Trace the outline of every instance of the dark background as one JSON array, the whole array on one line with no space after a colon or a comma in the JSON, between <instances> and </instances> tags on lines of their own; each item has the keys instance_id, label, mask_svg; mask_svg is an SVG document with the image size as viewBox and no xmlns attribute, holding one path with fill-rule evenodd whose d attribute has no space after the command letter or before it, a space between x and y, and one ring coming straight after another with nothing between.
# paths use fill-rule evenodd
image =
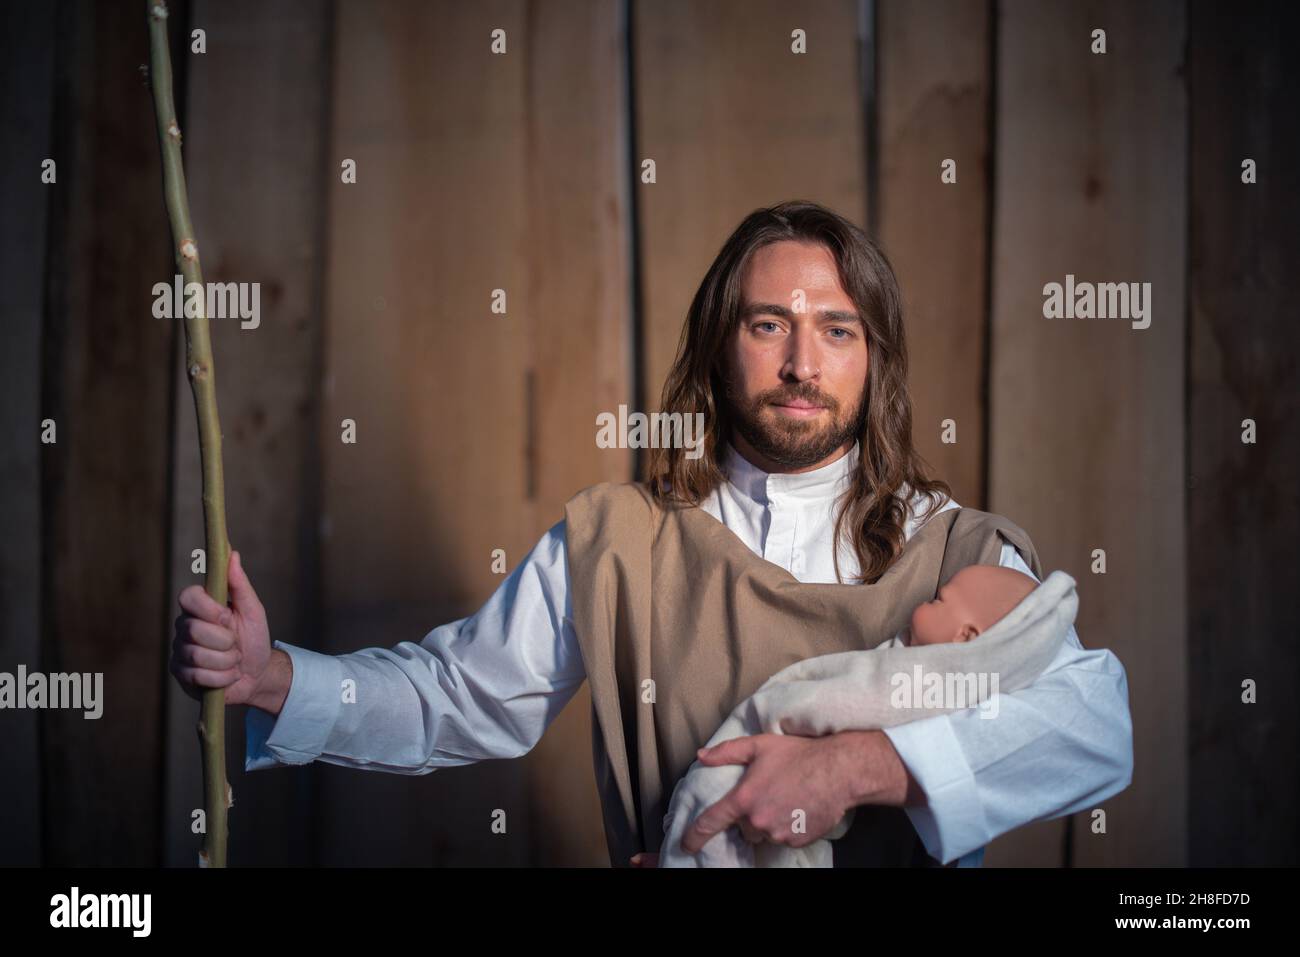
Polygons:
<instances>
[{"instance_id":1,"label":"dark background","mask_svg":"<svg viewBox=\"0 0 1300 957\"><path fill-rule=\"evenodd\" d=\"M213 320L231 535L270 613L273 637L333 653L408 640L474 611L499 583L490 553L504 547L511 569L582 486L634 476L633 454L594 446L596 413L654 406L690 297L724 238L749 210L795 197L818 200L868 228L895 262L907 301L917 444L962 504L1004 513L1030 533L1045 564L1079 580L1081 641L1114 650L1128 671L1137 759L1132 786L1105 803L1106 833L1094 833L1091 814L1032 825L993 842L987 865L1259 865L1297 862L1297 439L1296 313L1288 286L1300 261L1294 4L1151 2L631 2L192 2L173 4L170 22L191 203L207 281L261 282L261 328ZM151 101L138 67L148 59L144 4L65 0L0 6L3 346L0 363L0 670L104 671L106 715L94 722L75 711L0 711L0 864L193 865L190 811L201 803L195 705L165 674L176 593L191 581L190 550L203 546L195 426L177 323L151 317L152 285L173 275ZM242 774L243 709L230 709L231 864L605 864L584 688L529 756L407 777L316 766ZM1070 273L1081 281L1153 283L1153 324L1042 318L1042 287ZM509 835L491 834L489 813L508 810ZM357 445L340 443L341 419L357 421ZM494 28L507 31L506 55L489 52ZM508 291L507 315L488 309L496 288ZM1257 161L1258 183L1241 183L1242 159ZM357 160L357 184L339 182L345 158ZM957 160L957 184L939 182L945 158ZM57 160L57 183L40 183L43 159ZM44 418L57 422L57 444L39 442ZM806 30L808 53L790 52L793 29ZM1240 702L1244 680L1258 682L1258 704ZM189 52L193 28L206 30L206 53ZM1107 53L1090 52L1094 28L1107 30ZM1244 418L1256 421L1257 443L1240 441ZM642 159L655 159L656 183L641 182Z\"/></svg>"}]
</instances>

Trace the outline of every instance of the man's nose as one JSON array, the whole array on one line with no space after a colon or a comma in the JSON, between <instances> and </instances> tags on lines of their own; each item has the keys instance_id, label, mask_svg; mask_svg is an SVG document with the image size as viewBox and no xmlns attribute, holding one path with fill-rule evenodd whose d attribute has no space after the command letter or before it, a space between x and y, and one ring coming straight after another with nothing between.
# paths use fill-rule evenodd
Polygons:
<instances>
[{"instance_id":1,"label":"man's nose","mask_svg":"<svg viewBox=\"0 0 1300 957\"><path fill-rule=\"evenodd\" d=\"M815 337L815 330L807 328L796 328L788 340L789 352L782 370L782 377L788 380L801 382L816 379L820 373L820 357Z\"/></svg>"}]
</instances>

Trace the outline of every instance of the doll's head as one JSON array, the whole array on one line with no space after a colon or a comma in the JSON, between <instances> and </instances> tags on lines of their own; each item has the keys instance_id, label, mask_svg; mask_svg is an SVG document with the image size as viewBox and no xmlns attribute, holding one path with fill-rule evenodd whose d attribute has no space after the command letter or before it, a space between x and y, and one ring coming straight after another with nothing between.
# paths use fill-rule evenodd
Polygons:
<instances>
[{"instance_id":1,"label":"doll's head","mask_svg":"<svg viewBox=\"0 0 1300 957\"><path fill-rule=\"evenodd\" d=\"M962 569L947 583L941 587L935 599L920 605L914 610L906 638L908 646L969 641L984 632L1019 604L1038 584L1033 578L1014 569L1001 566L973 565Z\"/></svg>"}]
</instances>

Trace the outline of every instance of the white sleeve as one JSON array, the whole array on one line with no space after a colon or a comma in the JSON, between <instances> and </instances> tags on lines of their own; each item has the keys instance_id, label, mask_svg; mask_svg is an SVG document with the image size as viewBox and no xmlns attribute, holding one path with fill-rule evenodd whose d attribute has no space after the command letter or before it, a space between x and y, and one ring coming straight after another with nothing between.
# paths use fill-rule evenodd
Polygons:
<instances>
[{"instance_id":1,"label":"white sleeve","mask_svg":"<svg viewBox=\"0 0 1300 957\"><path fill-rule=\"evenodd\" d=\"M414 775L491 758L516 757L530 751L585 678L579 647L571 626L564 525L555 524L474 615L433 629L419 642L401 642L391 649L370 648L334 657L276 641L293 661L291 688L278 717L251 706L246 715L246 771L318 761L350 767Z\"/></svg>"},{"instance_id":2,"label":"white sleeve","mask_svg":"<svg viewBox=\"0 0 1300 957\"><path fill-rule=\"evenodd\" d=\"M1032 821L1051 819L1092 807L1129 786L1133 763L1132 729L1125 670L1114 654L1105 649L1083 650L1073 625L1057 657L1031 685L1013 693L998 695L998 717L989 720L972 708L884 729L903 761L925 794L926 803L905 809L930 855L945 863L975 851L999 835ZM1038 579L1020 558L1013 544L1005 543L999 562Z\"/></svg>"}]
</instances>

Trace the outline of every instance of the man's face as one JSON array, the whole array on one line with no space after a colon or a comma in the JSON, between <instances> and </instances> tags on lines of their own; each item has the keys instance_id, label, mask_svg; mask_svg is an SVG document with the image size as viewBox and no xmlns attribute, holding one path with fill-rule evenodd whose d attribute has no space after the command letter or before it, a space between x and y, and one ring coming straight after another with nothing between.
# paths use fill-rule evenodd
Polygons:
<instances>
[{"instance_id":1,"label":"man's face","mask_svg":"<svg viewBox=\"0 0 1300 957\"><path fill-rule=\"evenodd\" d=\"M851 449L861 426L868 369L868 348L865 326L858 320L856 307L841 286L834 257L825 246L784 240L761 248L752 255L742 278L742 316L727 343L723 369L737 450L764 471L807 471L828 463Z\"/></svg>"}]
</instances>

